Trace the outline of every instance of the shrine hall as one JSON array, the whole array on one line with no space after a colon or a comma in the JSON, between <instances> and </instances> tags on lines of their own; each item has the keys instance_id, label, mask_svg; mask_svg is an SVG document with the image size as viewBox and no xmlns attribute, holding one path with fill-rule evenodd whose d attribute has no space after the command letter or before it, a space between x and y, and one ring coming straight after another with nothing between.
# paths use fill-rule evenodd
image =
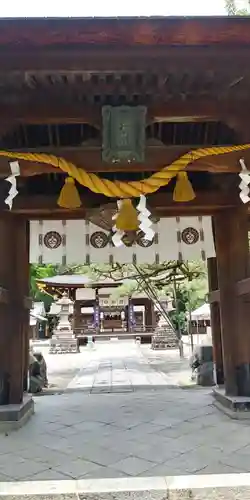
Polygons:
<instances>
[{"instance_id":1,"label":"shrine hall","mask_svg":"<svg viewBox=\"0 0 250 500\"><path fill-rule=\"evenodd\" d=\"M135 337L136 334L148 334L148 340L149 342L156 325L157 319L161 313L161 307L170 308L171 306L169 298L160 293L159 298L159 303L158 308L144 291L131 293L128 295L123 295L117 294L117 289L125 284L127 280L116 280L109 278L100 277L99 279L92 279L88 276L79 274L71 275L65 274L41 279L37 281L38 287L42 292L46 293L55 298L51 305L48 315L54 319L58 317L60 310L56 299L62 297L64 293L70 298L72 302L70 314L72 323L73 332L79 340L85 340L87 335L95 335L99 338L108 338L117 337L126 338Z\"/></svg>"},{"instance_id":2,"label":"shrine hall","mask_svg":"<svg viewBox=\"0 0 250 500\"><path fill-rule=\"evenodd\" d=\"M145 263L154 265L171 260L203 260L208 266L214 360L217 386L214 391L215 401L233 411L250 410L250 285L248 232L249 228L250 140L249 120L250 100L249 89L250 17L165 18L0 19L0 198L1 202L0 227L0 419L18 421L33 412L33 401L26 394L29 350L29 311L32 305L29 295L29 263L77 264L139 265Z\"/></svg>"}]
</instances>

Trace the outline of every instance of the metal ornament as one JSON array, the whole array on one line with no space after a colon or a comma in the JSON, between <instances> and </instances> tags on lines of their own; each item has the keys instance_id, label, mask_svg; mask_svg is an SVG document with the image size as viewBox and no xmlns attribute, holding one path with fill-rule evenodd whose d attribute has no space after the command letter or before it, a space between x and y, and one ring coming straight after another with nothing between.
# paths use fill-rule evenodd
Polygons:
<instances>
[{"instance_id":1,"label":"metal ornament","mask_svg":"<svg viewBox=\"0 0 250 500\"><path fill-rule=\"evenodd\" d=\"M250 195L249 197L250 191L249 185L250 183L250 173L245 164L245 163L244 159L240 159L239 162L241 166L241 171L239 175L239 176L241 180L240 185L239 183L240 195L239 193L240 198L244 204L248 203L250 200Z\"/></svg>"},{"instance_id":2,"label":"metal ornament","mask_svg":"<svg viewBox=\"0 0 250 500\"><path fill-rule=\"evenodd\" d=\"M19 163L18 161L14 161L9 163L11 172L11 175L4 180L8 182L12 185L11 186L7 197L5 200L5 204L8 205L10 210L12 209L14 199L17 195L18 194L16 177L20 175L20 168Z\"/></svg>"}]
</instances>

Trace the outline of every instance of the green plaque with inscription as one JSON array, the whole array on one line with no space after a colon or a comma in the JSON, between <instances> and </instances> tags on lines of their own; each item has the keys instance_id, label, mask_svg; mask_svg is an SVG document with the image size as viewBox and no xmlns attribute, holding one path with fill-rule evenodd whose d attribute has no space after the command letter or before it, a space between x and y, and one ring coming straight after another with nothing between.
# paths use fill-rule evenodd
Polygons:
<instances>
[{"instance_id":1,"label":"green plaque with inscription","mask_svg":"<svg viewBox=\"0 0 250 500\"><path fill-rule=\"evenodd\" d=\"M115 107L111 106L105 106L102 108L103 130L103 134L102 157L103 161L108 163L123 162L143 162L145 159L145 138L146 116L146 107L142 106L138 106L134 107L126 106Z\"/></svg>"}]
</instances>

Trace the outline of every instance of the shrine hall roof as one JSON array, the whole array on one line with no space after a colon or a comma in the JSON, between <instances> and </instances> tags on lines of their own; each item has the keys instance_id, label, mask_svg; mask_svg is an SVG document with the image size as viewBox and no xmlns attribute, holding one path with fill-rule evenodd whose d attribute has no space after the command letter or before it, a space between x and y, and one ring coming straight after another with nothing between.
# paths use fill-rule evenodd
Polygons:
<instances>
[{"instance_id":1,"label":"shrine hall roof","mask_svg":"<svg viewBox=\"0 0 250 500\"><path fill-rule=\"evenodd\" d=\"M221 45L225 46L250 44L250 18L246 16L194 17L155 17L79 18L18 18L0 19L0 43L1 49L5 46L13 47L18 50L22 48L50 46L66 48L70 45L79 46L83 45L94 46L132 46L137 45L152 46L156 45L163 46L192 46Z\"/></svg>"},{"instance_id":2,"label":"shrine hall roof","mask_svg":"<svg viewBox=\"0 0 250 500\"><path fill-rule=\"evenodd\" d=\"M68 275L58 275L38 280L36 281L39 283L43 283L49 286L62 287L68 288L72 287L73 288L77 288L91 287L95 285L99 287L106 286L120 286L123 282L123 280L119 281L112 280L111 278L107 278L93 279L85 275L81 274L76 274L72 275L66 274Z\"/></svg>"}]
</instances>

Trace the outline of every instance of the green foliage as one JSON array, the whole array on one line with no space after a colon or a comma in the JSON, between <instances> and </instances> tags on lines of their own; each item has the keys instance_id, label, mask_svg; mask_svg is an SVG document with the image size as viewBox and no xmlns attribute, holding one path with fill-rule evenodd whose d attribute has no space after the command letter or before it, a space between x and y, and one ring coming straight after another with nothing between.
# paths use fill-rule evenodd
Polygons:
<instances>
[{"instance_id":1,"label":"green foliage","mask_svg":"<svg viewBox=\"0 0 250 500\"><path fill-rule=\"evenodd\" d=\"M36 265L30 264L30 294L31 298L35 301L40 301L44 302L46 311L50 305L53 300L53 298L46 294L40 291L37 286L36 280L42 279L56 275L58 272L58 267L51 265Z\"/></svg>"},{"instance_id":2,"label":"green foliage","mask_svg":"<svg viewBox=\"0 0 250 500\"><path fill-rule=\"evenodd\" d=\"M200 276L195 278L192 280L183 280L183 282L175 286L175 290L172 289L173 296L175 296L175 308L170 314L171 319L174 325L177 330L182 332L187 329L187 319L191 311L194 310L205 302L207 297L208 291L208 285L206 269L201 267L201 271Z\"/></svg>"},{"instance_id":3,"label":"green foliage","mask_svg":"<svg viewBox=\"0 0 250 500\"><path fill-rule=\"evenodd\" d=\"M207 292L207 270L204 262L193 262L185 263L173 261L169 261L158 265L154 264L150 265L122 265L116 264L115 266L103 265L93 265L81 271L87 273L91 278L96 279L111 278L115 281L119 281L126 279L125 283L118 287L113 295L117 297L124 295L132 295L135 293L143 292L159 306L160 302L160 297L163 295L174 299L175 305L175 310L171 312L168 316L172 322L177 332L184 331L186 328L188 311L193 310L206 300ZM160 307L161 312L165 315L168 313Z\"/></svg>"},{"instance_id":4,"label":"green foliage","mask_svg":"<svg viewBox=\"0 0 250 500\"><path fill-rule=\"evenodd\" d=\"M94 280L101 280L109 277L115 281L121 281L125 280L123 284L117 287L113 294L114 298L117 298L143 292L158 305L162 295L175 299L175 309L170 315L175 327L179 331L185 329L187 312L196 308L206 299L207 291L207 274L206 267L203 262L193 262L185 263L173 261L169 261L158 265L154 264L140 265L116 264L115 266L105 265L98 265L66 267L62 267L50 265L31 265L30 270L30 279L31 295L34 301L43 301L47 310L54 298L40 291L37 286L36 281L37 280L53 276L57 274L85 274Z\"/></svg>"},{"instance_id":5,"label":"green foliage","mask_svg":"<svg viewBox=\"0 0 250 500\"><path fill-rule=\"evenodd\" d=\"M225 0L225 7L227 12L229 16L245 16L250 15L249 6L250 6L250 2L249 1L247 2L246 0L246 6L243 8L238 8L242 6L242 2L237 2L237 0Z\"/></svg>"},{"instance_id":6,"label":"green foliage","mask_svg":"<svg viewBox=\"0 0 250 500\"><path fill-rule=\"evenodd\" d=\"M225 3L226 10L229 16L230 15L236 15L236 8L235 1L233 0L226 0Z\"/></svg>"},{"instance_id":7,"label":"green foliage","mask_svg":"<svg viewBox=\"0 0 250 500\"><path fill-rule=\"evenodd\" d=\"M49 295L40 291L37 285L36 280L42 279L54 276L58 274L74 274L78 272L81 267L79 266L57 266L49 264L40 265L34 264L30 264L30 294L31 298L35 301L43 301L45 305L45 309L48 310L50 305L53 300L53 298Z\"/></svg>"}]
</instances>

